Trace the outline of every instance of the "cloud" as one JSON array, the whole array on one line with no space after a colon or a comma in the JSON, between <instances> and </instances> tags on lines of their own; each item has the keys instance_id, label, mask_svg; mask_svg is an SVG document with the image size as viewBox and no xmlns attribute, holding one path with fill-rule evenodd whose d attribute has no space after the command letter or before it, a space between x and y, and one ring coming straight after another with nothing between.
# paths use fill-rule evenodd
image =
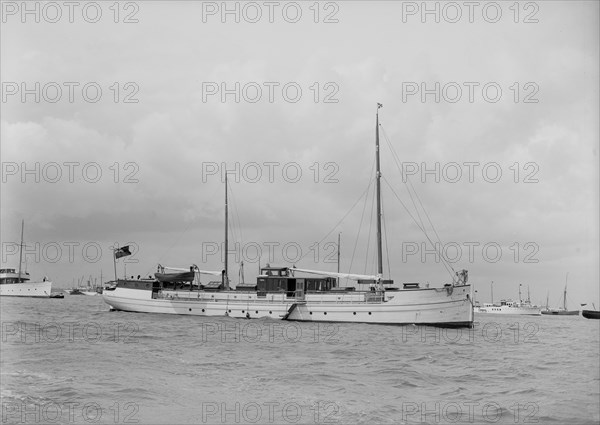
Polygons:
<instances>
[{"instance_id":1,"label":"cloud","mask_svg":"<svg viewBox=\"0 0 600 425\"><path fill-rule=\"evenodd\" d=\"M597 3L545 3L536 16L538 23L526 24L505 6L501 21L490 25L477 10L472 24L465 13L458 24L410 16L403 23L402 4L386 2L367 9L363 3L339 3L338 23L324 24L325 9L315 22L314 10L305 8L300 22L291 25L276 13L273 23L221 22L221 15L203 17L201 3L184 2L165 8L159 3L139 3L138 24L115 23L109 10L101 22L22 23L18 17L2 25L2 82L40 91L23 97L21 91L2 102L2 241L18 239L19 220L25 217L27 241L98 242L106 255L94 264L79 256L77 261L29 264L66 283L74 275L112 267L109 248L113 243L138 243L140 263L128 267L148 271L160 260L183 264L206 261L207 267L221 268L219 254L203 258L203 244L223 241L223 169L230 169L230 204L236 239L259 244L267 255L265 243L280 243L274 262L286 263L281 247L292 241L302 247L303 262L315 256L315 242L335 243L338 231L343 234L342 265L372 268L373 241L368 242L372 201L361 198L373 175L376 102L381 102L383 190L390 268L397 281L445 281L448 273L435 260L422 263L420 253L403 262L403 244L427 240L388 187L388 181L407 206L413 205L397 168L413 167L411 179L443 242L459 243L464 257L455 266L469 268L474 282L506 282L506 296L512 295L514 282L530 283L537 294L559 291L567 270L582 286L573 288L574 297L598 299L598 110ZM480 248L471 262L465 242L496 243L502 248L502 259L495 263L484 259ZM56 103L46 101L57 83L63 95ZM102 90L98 101L89 100L96 86ZM540 261L525 264L527 254ZM57 167L63 175L55 182Z\"/></svg>"}]
</instances>

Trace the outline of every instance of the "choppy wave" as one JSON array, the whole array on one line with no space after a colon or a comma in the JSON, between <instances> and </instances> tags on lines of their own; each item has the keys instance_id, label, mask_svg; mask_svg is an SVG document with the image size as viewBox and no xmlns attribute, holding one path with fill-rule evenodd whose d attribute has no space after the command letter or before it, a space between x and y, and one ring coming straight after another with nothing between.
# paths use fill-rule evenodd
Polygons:
<instances>
[{"instance_id":1,"label":"choppy wave","mask_svg":"<svg viewBox=\"0 0 600 425\"><path fill-rule=\"evenodd\" d=\"M578 317L481 317L473 330L445 330L429 327L291 323L269 320L244 320L110 312L99 297L67 297L63 300L2 299L1 397L7 422L19 421L23 410L30 421L62 423L112 423L136 420L140 423L354 423L358 424L437 423L598 423L600 417L599 322Z\"/></svg>"}]
</instances>

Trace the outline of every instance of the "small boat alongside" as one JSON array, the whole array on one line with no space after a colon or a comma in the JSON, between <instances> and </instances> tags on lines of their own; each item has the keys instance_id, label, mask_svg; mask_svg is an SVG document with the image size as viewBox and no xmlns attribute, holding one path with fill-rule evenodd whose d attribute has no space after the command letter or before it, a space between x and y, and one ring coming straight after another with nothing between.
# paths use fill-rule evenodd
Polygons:
<instances>
[{"instance_id":1,"label":"small boat alongside","mask_svg":"<svg viewBox=\"0 0 600 425\"><path fill-rule=\"evenodd\" d=\"M158 267L159 271L155 275L156 280L163 283L190 283L194 281L195 275L194 268L190 266L190 270L180 271L183 269L174 269L179 270L174 273L165 273L165 267L160 265Z\"/></svg>"},{"instance_id":2,"label":"small boat alongside","mask_svg":"<svg viewBox=\"0 0 600 425\"><path fill-rule=\"evenodd\" d=\"M0 269L0 296L26 297L47 298L51 297L52 282L45 278L40 282L31 282L29 273L21 270L22 261L24 226L24 221L22 221L21 238L19 253L19 265L18 269L12 268L8 268Z\"/></svg>"}]
</instances>

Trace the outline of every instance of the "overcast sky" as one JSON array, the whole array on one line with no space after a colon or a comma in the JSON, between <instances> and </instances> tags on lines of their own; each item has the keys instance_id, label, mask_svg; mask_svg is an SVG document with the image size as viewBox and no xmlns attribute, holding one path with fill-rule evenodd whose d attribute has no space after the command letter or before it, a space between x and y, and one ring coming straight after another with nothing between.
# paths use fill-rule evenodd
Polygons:
<instances>
[{"instance_id":1,"label":"overcast sky","mask_svg":"<svg viewBox=\"0 0 600 425\"><path fill-rule=\"evenodd\" d=\"M396 282L446 283L451 278L396 195L419 220L399 169L404 169L435 227L454 270L467 269L482 301L489 301L492 280L495 298L518 298L519 283L530 288L533 302L559 305L568 274L570 308L586 301L600 307L598 283L599 7L595 1L428 3L426 11L421 2L227 2L210 2L109 2L43 3L2 2L1 41L2 266L17 266L20 222L24 218L27 268L35 280L47 275L60 287L70 287L74 280L114 276L111 246L129 244L134 252L127 265L127 275L152 274L158 264L220 270L224 223L224 163L230 171L230 278L238 283L238 259L245 260L245 281L255 280L259 249L262 262L336 271L335 245L341 231L341 271L374 273L373 176L376 104L380 101L382 180L386 237L384 268ZM125 273L121 259L117 273Z\"/></svg>"}]
</instances>

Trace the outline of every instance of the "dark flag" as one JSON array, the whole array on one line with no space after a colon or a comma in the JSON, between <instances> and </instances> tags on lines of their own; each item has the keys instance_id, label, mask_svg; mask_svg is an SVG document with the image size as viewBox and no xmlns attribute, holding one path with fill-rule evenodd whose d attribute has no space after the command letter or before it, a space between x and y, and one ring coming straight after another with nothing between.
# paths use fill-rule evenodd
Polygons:
<instances>
[{"instance_id":1,"label":"dark flag","mask_svg":"<svg viewBox=\"0 0 600 425\"><path fill-rule=\"evenodd\" d=\"M125 256L131 255L131 253L129 249L129 246L125 246L115 250L115 258L118 259Z\"/></svg>"}]
</instances>

